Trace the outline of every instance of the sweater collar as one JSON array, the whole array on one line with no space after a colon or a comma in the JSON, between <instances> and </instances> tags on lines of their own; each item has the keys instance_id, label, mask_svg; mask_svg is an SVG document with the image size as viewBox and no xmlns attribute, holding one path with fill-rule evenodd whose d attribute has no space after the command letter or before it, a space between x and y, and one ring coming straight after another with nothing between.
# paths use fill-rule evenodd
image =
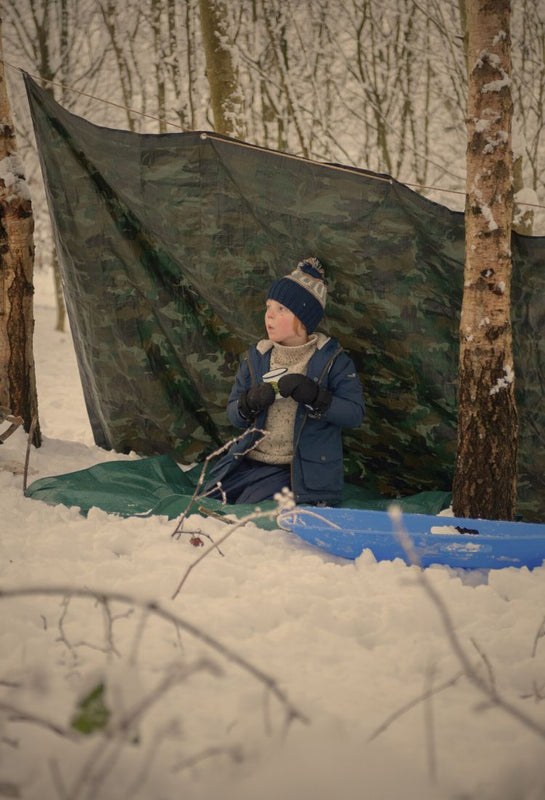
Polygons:
<instances>
[{"instance_id":1,"label":"sweater collar","mask_svg":"<svg viewBox=\"0 0 545 800\"><path fill-rule=\"evenodd\" d=\"M266 353L271 350L275 343L268 339L263 339L257 342L256 348L261 355ZM316 350L321 350L332 338L321 332L319 332L315 334L316 336Z\"/></svg>"}]
</instances>

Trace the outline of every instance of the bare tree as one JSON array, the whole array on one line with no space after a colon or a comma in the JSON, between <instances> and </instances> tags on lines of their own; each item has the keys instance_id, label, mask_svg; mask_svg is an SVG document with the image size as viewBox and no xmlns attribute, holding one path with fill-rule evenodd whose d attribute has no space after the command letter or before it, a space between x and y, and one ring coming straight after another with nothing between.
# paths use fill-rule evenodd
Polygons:
<instances>
[{"instance_id":1,"label":"bare tree","mask_svg":"<svg viewBox=\"0 0 545 800\"><path fill-rule=\"evenodd\" d=\"M199 0L199 7L202 36L206 58L206 70L210 91L210 100L216 132L237 137L244 137L243 110L243 102L231 45L232 41L229 35L229 26L228 5L222 0Z\"/></svg>"},{"instance_id":2,"label":"bare tree","mask_svg":"<svg viewBox=\"0 0 545 800\"><path fill-rule=\"evenodd\" d=\"M510 0L497 0L492 4L484 0L467 0L469 93L468 100L468 135L466 201L466 258L460 332L460 352L458 402L458 442L453 489L453 506L455 515L496 519L512 519L516 512L518 424L514 388L514 371L510 309L511 259L511 229L513 204L511 134L512 103L511 80Z\"/></svg>"},{"instance_id":3,"label":"bare tree","mask_svg":"<svg viewBox=\"0 0 545 800\"><path fill-rule=\"evenodd\" d=\"M11 49L18 54L19 65L32 72L38 71L40 85L67 108L74 107L74 94L68 91L69 84L75 85L83 79L87 89L91 80L95 79L101 68L104 53L92 48L90 32L90 9L83 13L87 4L78 0L69 3L68 0L21 0L17 4L0 0L0 11L8 32ZM66 317L59 266L53 244L48 261L52 264L57 308L56 330L65 331Z\"/></svg>"},{"instance_id":4,"label":"bare tree","mask_svg":"<svg viewBox=\"0 0 545 800\"><path fill-rule=\"evenodd\" d=\"M33 352L33 262L34 258L32 205L17 152L15 134L5 80L0 22L0 116L2 123L0 135L0 406L23 418L26 431L30 430L33 420L37 420L38 409ZM33 442L37 447L42 443L39 428L35 422Z\"/></svg>"}]
</instances>

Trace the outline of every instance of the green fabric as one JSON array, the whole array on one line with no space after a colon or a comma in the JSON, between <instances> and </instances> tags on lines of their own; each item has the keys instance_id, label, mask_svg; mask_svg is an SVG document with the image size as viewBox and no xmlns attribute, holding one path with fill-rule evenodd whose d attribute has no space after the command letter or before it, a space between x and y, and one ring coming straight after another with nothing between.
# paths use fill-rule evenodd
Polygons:
<instances>
[{"instance_id":1,"label":"green fabric","mask_svg":"<svg viewBox=\"0 0 545 800\"><path fill-rule=\"evenodd\" d=\"M324 264L330 281L325 329L338 338L354 360L364 386L368 415L362 427L345 433L345 471L350 480L388 497L451 489L456 440L456 395L459 313L462 294L464 251L464 216L425 199L390 178L350 168L311 162L202 132L146 135L97 127L60 107L27 76L26 83L51 213L84 395L96 443L106 448L145 455L170 454L178 461L193 463L233 436L224 411L241 353L263 334L264 289L306 256L317 255ZM545 519L545 311L545 239L514 236L513 319L520 426L519 511L529 520Z\"/></svg>"},{"instance_id":2,"label":"green fabric","mask_svg":"<svg viewBox=\"0 0 545 800\"><path fill-rule=\"evenodd\" d=\"M69 507L77 507L84 516L94 507L125 517L137 515L144 516L163 515L171 519L178 517L188 508L194 495L202 467L198 465L188 470L183 470L168 456L158 456L129 461L125 460L101 463L90 468L61 475L38 479L27 488L25 496L44 501L51 505L61 504ZM441 492L427 492L399 501L404 511L435 514L450 504L450 494ZM384 509L391 501L360 487L347 485L342 505L353 508ZM205 513L233 514L240 518L255 511L256 505L246 504L222 506L221 501L199 497L191 506L191 513ZM270 529L276 527L275 518L255 521L258 526ZM277 507L273 501L265 501L257 506L264 511Z\"/></svg>"}]
</instances>

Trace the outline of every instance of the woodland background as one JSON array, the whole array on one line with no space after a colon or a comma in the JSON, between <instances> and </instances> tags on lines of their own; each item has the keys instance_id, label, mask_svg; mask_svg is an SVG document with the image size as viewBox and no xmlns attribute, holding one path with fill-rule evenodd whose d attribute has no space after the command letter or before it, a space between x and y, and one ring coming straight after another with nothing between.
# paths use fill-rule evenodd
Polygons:
<instances>
[{"instance_id":1,"label":"woodland background","mask_svg":"<svg viewBox=\"0 0 545 800\"><path fill-rule=\"evenodd\" d=\"M482 571L407 567L400 560L376 563L368 550L352 564L324 556L278 531L264 531L249 523L198 568L176 600L171 593L197 561L191 536L221 537L225 523L193 515L182 539L172 538L172 523L161 517L123 519L96 509L85 518L74 508L46 506L23 496L20 475L0 470L2 604L0 795L33 800L171 798L303 798L355 800L363 796L429 800L534 800L545 796L543 761L545 644L544 567ZM241 95L230 119L235 134L256 143L321 160L341 162L390 174L437 201L461 210L464 202L466 74L461 6L448 0L320 1L259 0L222 3L225 40ZM212 127L209 76L205 75L201 20L205 0L19 0L0 3L10 94L36 217L36 350L45 446L32 454L31 478L81 469L122 456L93 447L69 334L56 332L48 272L54 258L20 68L40 77L64 106L98 124L152 133ZM521 200L545 206L542 175L545 24L544 2L521 0L513 4L513 98ZM84 701L98 694L109 735L77 736L74 726ZM21 428L2 447L4 457L19 462L27 441ZM535 214L533 234L545 233L543 210L524 206Z\"/></svg>"},{"instance_id":2,"label":"woodland background","mask_svg":"<svg viewBox=\"0 0 545 800\"><path fill-rule=\"evenodd\" d=\"M464 31L464 3L457 0L243 0L230 2L203 0L4 0L0 4L7 75L20 152L30 186L36 218L37 267L52 263L48 217L20 69L31 73L65 107L99 125L150 133L214 128L210 100L211 92L229 91L236 98L222 132L264 146L321 161L338 162L388 174L434 200L461 211L465 200L466 103L467 85ZM519 0L512 9L515 189L520 206L515 223L518 231L539 235L545 233L545 1ZM231 75L206 73L203 38L213 27L226 48Z\"/></svg>"}]
</instances>

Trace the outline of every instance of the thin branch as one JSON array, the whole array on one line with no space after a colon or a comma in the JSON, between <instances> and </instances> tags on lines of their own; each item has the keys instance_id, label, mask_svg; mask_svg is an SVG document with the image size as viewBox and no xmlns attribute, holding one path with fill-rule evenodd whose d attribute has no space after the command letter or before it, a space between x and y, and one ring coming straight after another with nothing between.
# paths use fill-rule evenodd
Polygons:
<instances>
[{"instance_id":1,"label":"thin branch","mask_svg":"<svg viewBox=\"0 0 545 800\"><path fill-rule=\"evenodd\" d=\"M60 736L73 740L78 740L79 736L70 730L65 728L58 724L48 719L19 708L11 704L0 700L0 709L9 715L9 720L13 722L27 722L35 724L48 730Z\"/></svg>"},{"instance_id":2,"label":"thin branch","mask_svg":"<svg viewBox=\"0 0 545 800\"><path fill-rule=\"evenodd\" d=\"M545 637L545 616L544 616L539 627L535 637L532 649L531 656L533 659L537 653L538 643L541 638Z\"/></svg>"},{"instance_id":3,"label":"thin branch","mask_svg":"<svg viewBox=\"0 0 545 800\"><path fill-rule=\"evenodd\" d=\"M381 725L377 727L369 737L368 742L372 741L377 738L389 728L391 724L418 705L427 700L429 696L437 694L455 685L466 674L461 670L450 679L439 685L422 693L391 714Z\"/></svg>"},{"instance_id":4,"label":"thin branch","mask_svg":"<svg viewBox=\"0 0 545 800\"><path fill-rule=\"evenodd\" d=\"M201 752L190 757L185 758L173 767L173 772L178 772L192 767L209 758L225 755L229 757L233 763L241 763L243 760L243 754L239 745L220 747L222 746L210 747Z\"/></svg>"},{"instance_id":5,"label":"thin branch","mask_svg":"<svg viewBox=\"0 0 545 800\"><path fill-rule=\"evenodd\" d=\"M52 585L50 586L41 586L0 589L0 600L22 597L51 596L67 596L94 599L106 598L112 602L117 602L138 607L160 618L180 627L196 639L202 642L229 661L239 667L267 687L285 709L288 721L298 720L308 725L309 720L307 716L296 708L291 702L284 691L279 687L276 680L248 661L233 650L186 619L168 610L155 601L144 600L123 592L94 590L86 587L80 587L65 585Z\"/></svg>"},{"instance_id":6,"label":"thin branch","mask_svg":"<svg viewBox=\"0 0 545 800\"><path fill-rule=\"evenodd\" d=\"M249 428L238 436L232 439L210 454L204 459L199 477L193 494L186 508L182 514L174 530L171 534L171 537L180 538L184 522L196 500L198 496L205 497L208 495L200 495L200 490L204 482L205 475L210 461L226 452L233 445L245 438L250 434L260 433L266 436L266 431L256 428ZM255 445L255 443L240 455L242 456L251 451ZM221 490L221 486L216 487ZM215 487L210 491L215 491ZM223 495L224 499L225 502L225 495Z\"/></svg>"},{"instance_id":7,"label":"thin branch","mask_svg":"<svg viewBox=\"0 0 545 800\"><path fill-rule=\"evenodd\" d=\"M471 638L471 642L479 654L486 668L488 675L489 685L495 692L496 688L496 682L494 672L492 666L488 657L482 650L478 644L475 639Z\"/></svg>"},{"instance_id":8,"label":"thin branch","mask_svg":"<svg viewBox=\"0 0 545 800\"><path fill-rule=\"evenodd\" d=\"M32 443L34 438L34 434L38 423L38 418L36 414L32 419L28 434L24 466L23 483L23 493L25 493L27 488L28 475L30 458L30 452Z\"/></svg>"},{"instance_id":9,"label":"thin branch","mask_svg":"<svg viewBox=\"0 0 545 800\"><path fill-rule=\"evenodd\" d=\"M434 667L431 664L426 676L426 681L430 687L427 691L424 700L424 715L426 738L426 746L428 765L428 769L430 780L433 784L437 784L437 757L435 739L434 711L433 706L432 699L434 695L433 688L433 684L435 673Z\"/></svg>"},{"instance_id":10,"label":"thin branch","mask_svg":"<svg viewBox=\"0 0 545 800\"><path fill-rule=\"evenodd\" d=\"M277 509L262 512L258 511L249 514L241 518L238 522L233 524L220 538L204 551L201 554L195 561L190 564L171 597L174 601L180 592L193 569L207 557L209 553L217 549L237 530L247 524L247 522L259 519L269 518L276 515Z\"/></svg>"},{"instance_id":11,"label":"thin branch","mask_svg":"<svg viewBox=\"0 0 545 800\"><path fill-rule=\"evenodd\" d=\"M401 508L392 504L389 509L389 513L392 520L397 537L404 549L410 564L420 567L416 578L436 608L438 612L450 645L461 664L466 677L485 697L490 704L501 709L540 737L545 739L545 725L541 724L500 695L496 688L481 676L473 665L460 641L447 605L428 578L426 573L422 566L416 548L403 526Z\"/></svg>"}]
</instances>

